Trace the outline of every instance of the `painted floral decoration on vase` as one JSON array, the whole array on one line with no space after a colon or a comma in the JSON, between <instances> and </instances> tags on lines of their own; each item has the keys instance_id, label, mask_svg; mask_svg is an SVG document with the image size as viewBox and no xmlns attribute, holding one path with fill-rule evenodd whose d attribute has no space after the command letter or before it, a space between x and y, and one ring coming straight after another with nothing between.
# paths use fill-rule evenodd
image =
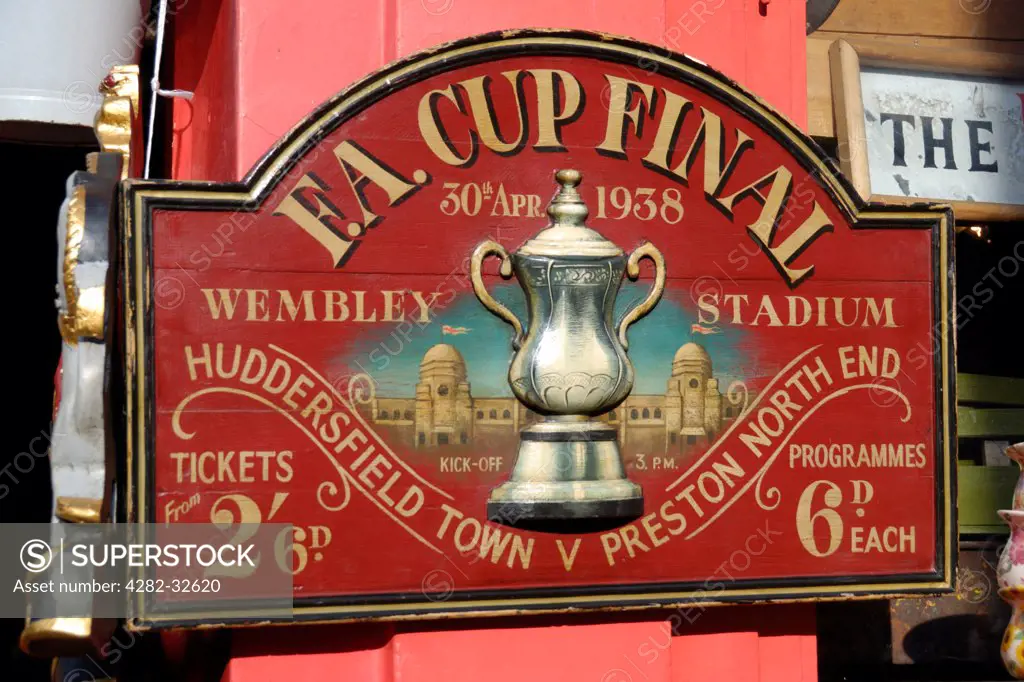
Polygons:
<instances>
[{"instance_id":1,"label":"painted floral decoration on vase","mask_svg":"<svg viewBox=\"0 0 1024 682\"><path fill-rule=\"evenodd\" d=\"M1000 597L1012 606L1013 611L1001 644L1001 655L1006 669L1017 679L1024 679L1024 442L1008 447L1006 455L1021 467L1022 473L1017 482L1013 498L1013 510L1000 510L999 514L1011 529L1009 538L1000 557L997 569L997 577Z\"/></svg>"}]
</instances>

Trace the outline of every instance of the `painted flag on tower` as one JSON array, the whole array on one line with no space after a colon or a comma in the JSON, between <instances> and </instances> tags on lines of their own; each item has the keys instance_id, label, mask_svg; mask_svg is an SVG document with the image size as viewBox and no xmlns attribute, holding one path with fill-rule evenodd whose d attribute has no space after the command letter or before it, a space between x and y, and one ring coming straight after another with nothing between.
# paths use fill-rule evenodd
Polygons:
<instances>
[{"instance_id":1,"label":"painted flag on tower","mask_svg":"<svg viewBox=\"0 0 1024 682\"><path fill-rule=\"evenodd\" d=\"M695 323L691 325L691 333L708 335L709 334L715 334L720 332L719 326L708 327Z\"/></svg>"},{"instance_id":2,"label":"painted flag on tower","mask_svg":"<svg viewBox=\"0 0 1024 682\"><path fill-rule=\"evenodd\" d=\"M467 334L471 329L464 327L454 327L447 325L442 325L442 335L456 335Z\"/></svg>"}]
</instances>

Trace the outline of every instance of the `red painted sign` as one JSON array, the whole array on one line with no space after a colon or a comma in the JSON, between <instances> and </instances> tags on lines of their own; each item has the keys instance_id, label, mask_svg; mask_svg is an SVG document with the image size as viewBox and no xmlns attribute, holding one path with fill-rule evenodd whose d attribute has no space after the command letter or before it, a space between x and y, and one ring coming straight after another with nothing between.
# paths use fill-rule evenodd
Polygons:
<instances>
[{"instance_id":1,"label":"red painted sign","mask_svg":"<svg viewBox=\"0 0 1024 682\"><path fill-rule=\"evenodd\" d=\"M931 207L862 206L810 140L749 95L699 63L640 44L571 33L481 37L399 63L341 94L309 116L238 185L133 181L127 190L125 319L130 476L126 491L129 518L159 522L292 523L278 557L259 570L292 570L299 618L332 619L419 614L679 604L692 611L722 601L943 591L952 584L954 514L950 497L951 442L950 213ZM628 355L636 373L630 396L599 418L615 428L628 478L644 488L644 515L618 527L541 532L487 521L487 493L510 476L522 428L538 421L509 387L510 328L483 308L469 281L469 257L478 244L491 238L511 252L544 227L556 169L580 170L589 226L627 252L648 240L665 256L666 291L651 313L629 329ZM523 292L488 260L487 288L527 324ZM644 298L654 275L643 263L638 281L623 280L615 319Z\"/></svg>"}]
</instances>

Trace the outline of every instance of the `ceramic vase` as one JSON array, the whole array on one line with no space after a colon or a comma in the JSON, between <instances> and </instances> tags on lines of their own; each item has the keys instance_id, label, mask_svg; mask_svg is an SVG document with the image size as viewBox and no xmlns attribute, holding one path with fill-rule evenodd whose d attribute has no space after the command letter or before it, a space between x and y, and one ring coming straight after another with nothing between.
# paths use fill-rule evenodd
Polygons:
<instances>
[{"instance_id":1,"label":"ceramic vase","mask_svg":"<svg viewBox=\"0 0 1024 682\"><path fill-rule=\"evenodd\" d=\"M1007 449L1007 456L1021 468L1022 472L1015 487L1012 509L999 511L1000 515L1010 528L1009 538L1000 556L997 569L997 579L999 587L999 596L1011 606L1012 614L1001 644L1001 655L1006 669L1016 679L1024 679L1024 443L1017 443Z\"/></svg>"},{"instance_id":2,"label":"ceramic vase","mask_svg":"<svg viewBox=\"0 0 1024 682\"><path fill-rule=\"evenodd\" d=\"M1020 586L1001 588L998 595L1012 606L1012 614L1001 643L1001 655L1004 665L1009 673L1016 679L1024 679L1024 587Z\"/></svg>"}]
</instances>

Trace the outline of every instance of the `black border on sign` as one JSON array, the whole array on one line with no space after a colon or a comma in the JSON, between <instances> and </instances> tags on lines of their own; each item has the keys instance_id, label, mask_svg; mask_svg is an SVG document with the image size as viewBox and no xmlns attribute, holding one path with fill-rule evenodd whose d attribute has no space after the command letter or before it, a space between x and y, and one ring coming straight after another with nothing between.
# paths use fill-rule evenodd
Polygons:
<instances>
[{"instance_id":1,"label":"black border on sign","mask_svg":"<svg viewBox=\"0 0 1024 682\"><path fill-rule=\"evenodd\" d=\"M124 399L127 477L119 477L119 517L133 523L155 522L155 508L145 503L154 496L155 483L148 453L155 452L155 430L146 426L155 420L153 359L154 311L151 237L153 211L159 209L253 212L294 164L339 125L395 91L436 74L483 62L526 54L584 57L650 69L703 91L738 112L776 140L814 177L855 229L918 229L930 231L934 282L933 337L926 340L935 353L935 569L922 573L876 576L811 576L766 580L737 580L709 592L706 583L656 583L525 589L457 591L440 601L418 592L294 599L294 622L406 619L564 612L608 608L625 609L691 607L744 602L775 602L883 597L950 592L955 586L956 544L955 482L952 474L956 456L953 238L953 215L950 206L926 203L900 206L865 202L811 138L754 96L702 63L662 48L624 38L573 30L523 30L491 33L451 43L392 64L348 88L311 113L263 156L240 183L225 183L129 180L123 184L120 274L123 311L123 348L109 343L110 361L125 367L124 385L108 385L107 391ZM262 624L269 622L252 603L218 604L217 611L159 613L139 594L128 626L135 628Z\"/></svg>"}]
</instances>

